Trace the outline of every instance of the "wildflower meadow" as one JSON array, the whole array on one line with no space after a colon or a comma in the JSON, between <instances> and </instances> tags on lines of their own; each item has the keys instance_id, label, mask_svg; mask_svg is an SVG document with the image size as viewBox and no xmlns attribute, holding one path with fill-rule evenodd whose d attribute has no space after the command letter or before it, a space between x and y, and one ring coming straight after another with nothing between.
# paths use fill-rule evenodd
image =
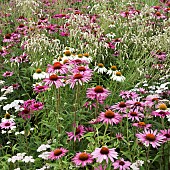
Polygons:
<instances>
[{"instance_id":1,"label":"wildflower meadow","mask_svg":"<svg viewBox=\"0 0 170 170\"><path fill-rule=\"evenodd\" d=\"M0 0L0 7L0 170L170 170L170 0Z\"/></svg>"}]
</instances>

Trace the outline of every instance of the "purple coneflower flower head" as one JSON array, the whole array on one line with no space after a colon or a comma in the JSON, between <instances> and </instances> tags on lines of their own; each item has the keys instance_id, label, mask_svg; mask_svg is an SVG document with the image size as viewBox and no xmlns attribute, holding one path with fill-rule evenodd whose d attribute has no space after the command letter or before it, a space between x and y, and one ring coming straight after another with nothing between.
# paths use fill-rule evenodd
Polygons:
<instances>
[{"instance_id":1,"label":"purple coneflower flower head","mask_svg":"<svg viewBox=\"0 0 170 170\"><path fill-rule=\"evenodd\" d=\"M129 113L124 115L123 117L127 117L128 115L128 119L132 120L133 122L134 120L141 121L139 120L144 118L144 115L136 110L130 110Z\"/></svg>"},{"instance_id":2,"label":"purple coneflower flower head","mask_svg":"<svg viewBox=\"0 0 170 170\"><path fill-rule=\"evenodd\" d=\"M64 86L64 82L63 84L62 79L65 77L63 76L59 76L55 74L52 74L47 77L49 78L45 78L43 81L45 82L45 85L50 86L55 85L57 89L58 88L62 86Z\"/></svg>"},{"instance_id":3,"label":"purple coneflower flower head","mask_svg":"<svg viewBox=\"0 0 170 170\"><path fill-rule=\"evenodd\" d=\"M87 98L94 100L96 99L98 101L102 103L108 96L108 94L109 96L111 92L110 91L106 89L101 86L95 86L97 87L89 88L87 89L87 93L86 94Z\"/></svg>"},{"instance_id":4,"label":"purple coneflower flower head","mask_svg":"<svg viewBox=\"0 0 170 170\"><path fill-rule=\"evenodd\" d=\"M151 144L153 148L157 148L157 146L160 146L164 141L166 137L161 134L162 133L157 133L157 130L153 131L154 130L147 130L145 129L143 133L136 134L137 137L146 147L150 146L148 145Z\"/></svg>"},{"instance_id":5,"label":"purple coneflower flower head","mask_svg":"<svg viewBox=\"0 0 170 170\"><path fill-rule=\"evenodd\" d=\"M83 107L88 108L91 110L92 110L93 106L95 108L96 107L96 103L92 103L87 101L86 103L85 101L85 105L84 103Z\"/></svg>"},{"instance_id":6,"label":"purple coneflower flower head","mask_svg":"<svg viewBox=\"0 0 170 170\"><path fill-rule=\"evenodd\" d=\"M166 16L160 12L158 11L154 13L153 12L152 16L157 19L166 19Z\"/></svg>"},{"instance_id":7,"label":"purple coneflower flower head","mask_svg":"<svg viewBox=\"0 0 170 170\"><path fill-rule=\"evenodd\" d=\"M93 161L92 155L88 153L84 152L80 152L75 154L77 155L73 158L72 159L72 163L73 161L75 165L78 166L82 166L83 167L87 165L87 164L91 164Z\"/></svg>"},{"instance_id":8,"label":"purple coneflower flower head","mask_svg":"<svg viewBox=\"0 0 170 170\"><path fill-rule=\"evenodd\" d=\"M90 67L87 66L77 66L71 70L71 72L78 73L82 74L80 73L86 73L90 75L92 75L92 70L88 68Z\"/></svg>"},{"instance_id":9,"label":"purple coneflower flower head","mask_svg":"<svg viewBox=\"0 0 170 170\"><path fill-rule=\"evenodd\" d=\"M6 34L4 37L3 42L12 42L13 41L13 37L12 34Z\"/></svg>"},{"instance_id":10,"label":"purple coneflower flower head","mask_svg":"<svg viewBox=\"0 0 170 170\"><path fill-rule=\"evenodd\" d=\"M3 77L9 77L13 75L13 72L7 71L4 73L3 72Z\"/></svg>"},{"instance_id":11,"label":"purple coneflower flower head","mask_svg":"<svg viewBox=\"0 0 170 170\"><path fill-rule=\"evenodd\" d=\"M120 96L123 97L121 98L126 100L129 99L135 100L138 96L139 95L135 92L131 91L121 91L120 94Z\"/></svg>"},{"instance_id":12,"label":"purple coneflower flower head","mask_svg":"<svg viewBox=\"0 0 170 170\"><path fill-rule=\"evenodd\" d=\"M130 168L131 162L127 161L123 161L125 160L122 158L119 160L117 160L113 163L114 169L125 170L130 170Z\"/></svg>"},{"instance_id":13,"label":"purple coneflower flower head","mask_svg":"<svg viewBox=\"0 0 170 170\"><path fill-rule=\"evenodd\" d=\"M166 141L170 141L170 129L166 129L164 130L160 130L160 133L167 138L165 138L165 143Z\"/></svg>"},{"instance_id":14,"label":"purple coneflower flower head","mask_svg":"<svg viewBox=\"0 0 170 170\"><path fill-rule=\"evenodd\" d=\"M6 120L0 123L0 128L2 129L6 129L11 130L16 128L15 123L15 122L10 120Z\"/></svg>"},{"instance_id":15,"label":"purple coneflower flower head","mask_svg":"<svg viewBox=\"0 0 170 170\"><path fill-rule=\"evenodd\" d=\"M112 110L124 113L126 113L127 107L127 106L126 102L121 101L121 102L118 103L110 107L111 110L112 108Z\"/></svg>"},{"instance_id":16,"label":"purple coneflower flower head","mask_svg":"<svg viewBox=\"0 0 170 170\"><path fill-rule=\"evenodd\" d=\"M99 167L94 167L94 170L106 170L107 166L106 164L104 167L101 165L97 166Z\"/></svg>"},{"instance_id":17,"label":"purple coneflower flower head","mask_svg":"<svg viewBox=\"0 0 170 170\"><path fill-rule=\"evenodd\" d=\"M18 115L22 117L24 119L30 119L33 114L33 111L29 108L25 107L21 109L23 110L21 111L20 111Z\"/></svg>"},{"instance_id":18,"label":"purple coneflower flower head","mask_svg":"<svg viewBox=\"0 0 170 170\"><path fill-rule=\"evenodd\" d=\"M145 106L152 107L155 103L159 101L160 97L158 94L153 94L155 95L148 95L145 99Z\"/></svg>"},{"instance_id":19,"label":"purple coneflower flower head","mask_svg":"<svg viewBox=\"0 0 170 170\"><path fill-rule=\"evenodd\" d=\"M73 126L75 127L75 132L67 132L68 138L69 136L69 140L72 140L73 138L74 142L78 139L78 141L80 141L82 136L83 136L86 131L85 132L84 126L80 125L77 127L76 128L74 124Z\"/></svg>"},{"instance_id":20,"label":"purple coneflower flower head","mask_svg":"<svg viewBox=\"0 0 170 170\"><path fill-rule=\"evenodd\" d=\"M70 75L68 81L67 79L66 84L70 84L70 88L75 88L73 87L77 84L80 84L82 87L83 83L88 83L86 82L90 81L91 77L91 75L87 73L80 73L82 74L78 73L73 73L73 75Z\"/></svg>"},{"instance_id":21,"label":"purple coneflower flower head","mask_svg":"<svg viewBox=\"0 0 170 170\"><path fill-rule=\"evenodd\" d=\"M123 138L123 137L122 133L116 133L116 137L118 140L122 140Z\"/></svg>"},{"instance_id":22,"label":"purple coneflower flower head","mask_svg":"<svg viewBox=\"0 0 170 170\"><path fill-rule=\"evenodd\" d=\"M0 51L0 55L4 57L5 56L9 53L4 49L1 49Z\"/></svg>"},{"instance_id":23,"label":"purple coneflower flower head","mask_svg":"<svg viewBox=\"0 0 170 170\"><path fill-rule=\"evenodd\" d=\"M104 112L101 112L99 116L99 120L104 123L114 125L112 124L117 124L122 120L122 116L117 113L114 112L110 110L108 110Z\"/></svg>"},{"instance_id":24,"label":"purple coneflower flower head","mask_svg":"<svg viewBox=\"0 0 170 170\"><path fill-rule=\"evenodd\" d=\"M33 79L38 80L38 79L42 79L46 78L47 74L48 73L42 72L43 71L39 68L37 69L36 70L36 71L33 75Z\"/></svg>"},{"instance_id":25,"label":"purple coneflower flower head","mask_svg":"<svg viewBox=\"0 0 170 170\"><path fill-rule=\"evenodd\" d=\"M139 123L134 123L131 125L142 129L147 129L151 127L153 125L151 124L147 124L144 122L137 122Z\"/></svg>"},{"instance_id":26,"label":"purple coneflower flower head","mask_svg":"<svg viewBox=\"0 0 170 170\"><path fill-rule=\"evenodd\" d=\"M57 160L64 156L65 156L65 154L69 151L63 148L58 148L56 149L55 150L50 152L48 158L51 160Z\"/></svg>"},{"instance_id":27,"label":"purple coneflower flower head","mask_svg":"<svg viewBox=\"0 0 170 170\"><path fill-rule=\"evenodd\" d=\"M115 148L109 149L108 147L104 146L101 148L96 148L94 152L93 152L90 154L94 156L92 157L98 159L95 161L100 163L104 160L106 160L106 161L108 165L108 157L113 163L115 158L116 160L118 155L118 154L115 150Z\"/></svg>"},{"instance_id":28,"label":"purple coneflower flower head","mask_svg":"<svg viewBox=\"0 0 170 170\"><path fill-rule=\"evenodd\" d=\"M143 112L145 105L145 103L143 102L141 102L137 99L133 100L130 100L126 101L127 107L131 109L136 110Z\"/></svg>"},{"instance_id":29,"label":"purple coneflower flower head","mask_svg":"<svg viewBox=\"0 0 170 170\"><path fill-rule=\"evenodd\" d=\"M66 65L59 63L61 62L56 62L52 65L48 65L47 72L56 74L57 73L63 74L67 74L68 70Z\"/></svg>"},{"instance_id":30,"label":"purple coneflower flower head","mask_svg":"<svg viewBox=\"0 0 170 170\"><path fill-rule=\"evenodd\" d=\"M47 85L43 85L37 84L39 85L35 85L33 89L36 93L38 93L46 91L49 87Z\"/></svg>"},{"instance_id":31,"label":"purple coneflower flower head","mask_svg":"<svg viewBox=\"0 0 170 170\"><path fill-rule=\"evenodd\" d=\"M152 111L151 115L157 117L164 118L168 115L170 115L170 111L165 111L167 110L163 111L165 110L155 110L157 111Z\"/></svg>"},{"instance_id":32,"label":"purple coneflower flower head","mask_svg":"<svg viewBox=\"0 0 170 170\"><path fill-rule=\"evenodd\" d=\"M30 107L31 110L35 111L42 110L44 106L44 104L40 102L35 102L37 103L33 103Z\"/></svg>"}]
</instances>

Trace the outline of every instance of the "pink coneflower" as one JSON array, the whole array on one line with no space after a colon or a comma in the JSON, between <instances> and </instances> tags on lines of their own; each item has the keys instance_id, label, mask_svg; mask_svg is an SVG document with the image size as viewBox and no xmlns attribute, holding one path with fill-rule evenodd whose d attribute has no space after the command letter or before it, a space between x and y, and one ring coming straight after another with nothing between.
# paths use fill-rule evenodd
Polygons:
<instances>
[{"instance_id":1,"label":"pink coneflower","mask_svg":"<svg viewBox=\"0 0 170 170\"><path fill-rule=\"evenodd\" d=\"M96 103L92 103L87 101L86 103L85 101L85 105L84 103L83 107L88 108L91 110L93 110L91 109L96 107Z\"/></svg>"},{"instance_id":2,"label":"pink coneflower","mask_svg":"<svg viewBox=\"0 0 170 170\"><path fill-rule=\"evenodd\" d=\"M45 82L45 85L50 86L55 85L57 89L58 88L62 86L64 86L64 83L60 80L65 77L63 76L59 76L55 74L52 74L47 77L49 78L45 78L43 81Z\"/></svg>"},{"instance_id":3,"label":"pink coneflower","mask_svg":"<svg viewBox=\"0 0 170 170\"><path fill-rule=\"evenodd\" d=\"M37 103L33 103L30 107L31 110L35 111L42 110L44 106L44 104L40 102L35 102Z\"/></svg>"},{"instance_id":4,"label":"pink coneflower","mask_svg":"<svg viewBox=\"0 0 170 170\"><path fill-rule=\"evenodd\" d=\"M160 133L164 136L166 137L165 142L168 141L170 141L170 129L166 129L164 130L160 130Z\"/></svg>"},{"instance_id":5,"label":"pink coneflower","mask_svg":"<svg viewBox=\"0 0 170 170\"><path fill-rule=\"evenodd\" d=\"M119 160L117 160L113 163L114 169L125 170L129 170L130 168L131 162L127 161L123 161L125 160L122 158Z\"/></svg>"},{"instance_id":6,"label":"pink coneflower","mask_svg":"<svg viewBox=\"0 0 170 170\"><path fill-rule=\"evenodd\" d=\"M120 133L116 133L116 137L118 140L122 140L123 139L123 135Z\"/></svg>"},{"instance_id":7,"label":"pink coneflower","mask_svg":"<svg viewBox=\"0 0 170 170\"><path fill-rule=\"evenodd\" d=\"M55 150L50 152L48 158L52 160L57 160L64 156L65 156L65 154L69 151L63 148L56 148Z\"/></svg>"},{"instance_id":8,"label":"pink coneflower","mask_svg":"<svg viewBox=\"0 0 170 170\"><path fill-rule=\"evenodd\" d=\"M167 17L158 11L152 14L154 18L155 17L157 19L165 19Z\"/></svg>"},{"instance_id":9,"label":"pink coneflower","mask_svg":"<svg viewBox=\"0 0 170 170\"><path fill-rule=\"evenodd\" d=\"M66 65L60 63L60 62L56 62L52 65L49 64L47 70L47 72L51 73L55 73L53 74L58 73L63 74L67 74L68 70Z\"/></svg>"},{"instance_id":10,"label":"pink coneflower","mask_svg":"<svg viewBox=\"0 0 170 170\"><path fill-rule=\"evenodd\" d=\"M87 66L77 66L71 70L71 72L78 73L86 73L90 75L92 75L92 70Z\"/></svg>"},{"instance_id":11,"label":"pink coneflower","mask_svg":"<svg viewBox=\"0 0 170 170\"><path fill-rule=\"evenodd\" d=\"M94 167L94 170L106 170L107 166L106 164L104 167L101 165L97 166L99 167Z\"/></svg>"},{"instance_id":12,"label":"pink coneflower","mask_svg":"<svg viewBox=\"0 0 170 170\"><path fill-rule=\"evenodd\" d=\"M133 12L131 11L124 11L126 12L121 12L120 15L125 18L128 17L126 18L131 17L133 16Z\"/></svg>"},{"instance_id":13,"label":"pink coneflower","mask_svg":"<svg viewBox=\"0 0 170 170\"><path fill-rule=\"evenodd\" d=\"M20 24L16 29L16 31L23 31L27 29L27 26L23 25L25 24Z\"/></svg>"},{"instance_id":14,"label":"pink coneflower","mask_svg":"<svg viewBox=\"0 0 170 170\"><path fill-rule=\"evenodd\" d=\"M13 75L13 72L7 71L5 73L4 72L2 76L7 77L9 77Z\"/></svg>"},{"instance_id":15,"label":"pink coneflower","mask_svg":"<svg viewBox=\"0 0 170 170\"><path fill-rule=\"evenodd\" d=\"M144 115L138 111L136 110L130 110L129 113L124 115L124 117L127 117L128 115L128 119L132 120L133 122L135 120L140 121L140 119L144 118Z\"/></svg>"},{"instance_id":16,"label":"pink coneflower","mask_svg":"<svg viewBox=\"0 0 170 170\"><path fill-rule=\"evenodd\" d=\"M131 91L121 91L120 94L121 97L126 100L129 99L135 100L138 96L139 95L135 92Z\"/></svg>"},{"instance_id":17,"label":"pink coneflower","mask_svg":"<svg viewBox=\"0 0 170 170\"><path fill-rule=\"evenodd\" d=\"M152 107L155 103L159 101L160 97L158 94L153 94L155 95L148 95L145 99L145 106Z\"/></svg>"},{"instance_id":18,"label":"pink coneflower","mask_svg":"<svg viewBox=\"0 0 170 170\"><path fill-rule=\"evenodd\" d=\"M13 84L12 83L13 89L17 89L21 86L17 83Z\"/></svg>"},{"instance_id":19,"label":"pink coneflower","mask_svg":"<svg viewBox=\"0 0 170 170\"><path fill-rule=\"evenodd\" d=\"M116 111L126 113L127 107L127 106L126 102L125 102L122 101L110 107L112 109Z\"/></svg>"},{"instance_id":20,"label":"pink coneflower","mask_svg":"<svg viewBox=\"0 0 170 170\"><path fill-rule=\"evenodd\" d=\"M100 122L100 118L99 117L95 119L93 119L90 121L88 122L91 124L96 124Z\"/></svg>"},{"instance_id":21,"label":"pink coneflower","mask_svg":"<svg viewBox=\"0 0 170 170\"><path fill-rule=\"evenodd\" d=\"M43 92L47 90L49 87L46 85L35 85L33 90L37 93Z\"/></svg>"},{"instance_id":22,"label":"pink coneflower","mask_svg":"<svg viewBox=\"0 0 170 170\"><path fill-rule=\"evenodd\" d=\"M8 53L5 49L1 49L0 52L1 57L2 56L6 56Z\"/></svg>"},{"instance_id":23,"label":"pink coneflower","mask_svg":"<svg viewBox=\"0 0 170 170\"><path fill-rule=\"evenodd\" d=\"M145 105L145 103L143 102L141 102L137 99L133 100L130 100L126 101L127 107L133 110L137 110L143 112Z\"/></svg>"},{"instance_id":24,"label":"pink coneflower","mask_svg":"<svg viewBox=\"0 0 170 170\"><path fill-rule=\"evenodd\" d=\"M157 111L152 111L151 115L157 117L165 118L167 115L170 115L170 111L162 110L155 110Z\"/></svg>"},{"instance_id":25,"label":"pink coneflower","mask_svg":"<svg viewBox=\"0 0 170 170\"><path fill-rule=\"evenodd\" d=\"M86 83L90 81L91 77L91 75L87 73L80 73L82 74L78 73L73 73L73 75L70 75L68 81L67 79L66 84L70 84L70 88L75 88L73 87L77 84L80 84L82 87L83 83L85 83L86 81Z\"/></svg>"},{"instance_id":26,"label":"pink coneflower","mask_svg":"<svg viewBox=\"0 0 170 170\"><path fill-rule=\"evenodd\" d=\"M161 145L159 144L161 144L164 142L165 138L166 137L161 134L162 133L157 133L157 130L153 131L154 130L147 130L145 128L143 133L136 134L137 138L147 147L150 145L148 144L151 144L153 148L158 148L156 147Z\"/></svg>"},{"instance_id":27,"label":"pink coneflower","mask_svg":"<svg viewBox=\"0 0 170 170\"><path fill-rule=\"evenodd\" d=\"M85 152L80 152L75 154L77 155L73 158L72 157L72 162L73 162L77 165L75 166L80 166L81 165L83 167L87 165L87 164L91 164L93 162L93 158L92 158L91 154L89 154Z\"/></svg>"},{"instance_id":28,"label":"pink coneflower","mask_svg":"<svg viewBox=\"0 0 170 170\"><path fill-rule=\"evenodd\" d=\"M108 157L113 163L115 158L116 160L118 155L118 154L115 150L115 148L109 149L108 147L104 146L101 148L96 148L94 152L93 152L90 154L94 156L92 157L98 159L95 161L100 163L104 160L106 160L106 161L108 165Z\"/></svg>"},{"instance_id":29,"label":"pink coneflower","mask_svg":"<svg viewBox=\"0 0 170 170\"><path fill-rule=\"evenodd\" d=\"M15 123L15 122L10 120L6 120L0 123L0 128L3 129L12 129L16 128Z\"/></svg>"},{"instance_id":30,"label":"pink coneflower","mask_svg":"<svg viewBox=\"0 0 170 170\"><path fill-rule=\"evenodd\" d=\"M151 127L153 125L151 124L147 124L144 122L139 122L137 123L133 123L132 126L138 127L143 129L147 129Z\"/></svg>"},{"instance_id":31,"label":"pink coneflower","mask_svg":"<svg viewBox=\"0 0 170 170\"><path fill-rule=\"evenodd\" d=\"M112 124L117 124L122 120L122 116L117 113L114 112L110 110L105 111L107 112L101 112L99 116L99 120L104 123L114 125Z\"/></svg>"},{"instance_id":32,"label":"pink coneflower","mask_svg":"<svg viewBox=\"0 0 170 170\"><path fill-rule=\"evenodd\" d=\"M95 99L100 102L103 103L104 100L109 96L111 92L110 91L106 89L101 86L95 86L97 87L89 88L88 87L86 94L87 98L94 100Z\"/></svg>"},{"instance_id":33,"label":"pink coneflower","mask_svg":"<svg viewBox=\"0 0 170 170\"><path fill-rule=\"evenodd\" d=\"M20 112L19 113L18 115L22 117L24 119L30 119L33 114L33 110L32 112L29 108L24 107L26 108L22 108L24 109Z\"/></svg>"},{"instance_id":34,"label":"pink coneflower","mask_svg":"<svg viewBox=\"0 0 170 170\"><path fill-rule=\"evenodd\" d=\"M75 142L77 138L79 142L80 141L82 136L83 136L86 131L85 132L84 126L80 125L79 126L75 128L75 132L67 132L67 134L69 138L69 140L72 140L73 138L74 142ZM73 125L74 127L76 126L74 125Z\"/></svg>"},{"instance_id":35,"label":"pink coneflower","mask_svg":"<svg viewBox=\"0 0 170 170\"><path fill-rule=\"evenodd\" d=\"M37 101L34 99L30 99L25 101L24 100L23 106L24 108L28 107L28 108Z\"/></svg>"},{"instance_id":36,"label":"pink coneflower","mask_svg":"<svg viewBox=\"0 0 170 170\"><path fill-rule=\"evenodd\" d=\"M12 34L6 34L4 37L3 42L12 42L13 41L13 37Z\"/></svg>"}]
</instances>

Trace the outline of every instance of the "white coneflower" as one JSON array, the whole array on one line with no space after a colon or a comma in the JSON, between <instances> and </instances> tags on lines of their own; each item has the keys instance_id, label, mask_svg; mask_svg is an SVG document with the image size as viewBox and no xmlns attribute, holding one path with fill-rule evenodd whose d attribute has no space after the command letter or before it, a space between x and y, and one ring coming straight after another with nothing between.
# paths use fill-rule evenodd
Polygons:
<instances>
[{"instance_id":1,"label":"white coneflower","mask_svg":"<svg viewBox=\"0 0 170 170\"><path fill-rule=\"evenodd\" d=\"M34 74L33 75L33 79L37 80L38 79L42 79L46 78L47 74L48 73L42 72L42 70L38 68Z\"/></svg>"},{"instance_id":2,"label":"white coneflower","mask_svg":"<svg viewBox=\"0 0 170 170\"><path fill-rule=\"evenodd\" d=\"M115 75L113 75L112 74L111 79L119 82L123 82L126 78L124 77L120 71L116 71Z\"/></svg>"},{"instance_id":3,"label":"white coneflower","mask_svg":"<svg viewBox=\"0 0 170 170\"><path fill-rule=\"evenodd\" d=\"M112 66L111 66L109 70L108 69L107 73L110 77L111 75L115 75L117 71L118 71L116 66L114 65Z\"/></svg>"},{"instance_id":4,"label":"white coneflower","mask_svg":"<svg viewBox=\"0 0 170 170\"><path fill-rule=\"evenodd\" d=\"M106 72L107 72L107 70L103 64L101 63L99 63L94 69L94 71L98 71L97 72L102 74Z\"/></svg>"}]
</instances>

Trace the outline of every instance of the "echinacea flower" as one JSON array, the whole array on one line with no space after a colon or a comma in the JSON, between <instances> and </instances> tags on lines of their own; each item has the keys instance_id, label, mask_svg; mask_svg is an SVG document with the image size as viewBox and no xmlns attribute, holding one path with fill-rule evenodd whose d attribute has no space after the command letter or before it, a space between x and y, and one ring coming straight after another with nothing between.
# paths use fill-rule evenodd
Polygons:
<instances>
[{"instance_id":1,"label":"echinacea flower","mask_svg":"<svg viewBox=\"0 0 170 170\"><path fill-rule=\"evenodd\" d=\"M106 89L101 86L95 86L97 87L89 88L88 87L86 94L87 98L94 100L96 99L98 101L102 103L110 94L110 91Z\"/></svg>"},{"instance_id":2,"label":"echinacea flower","mask_svg":"<svg viewBox=\"0 0 170 170\"><path fill-rule=\"evenodd\" d=\"M143 118L144 118L144 114L143 114L136 110L130 110L129 113L124 115L123 117L129 117L127 118L133 121L136 120L138 121Z\"/></svg>"},{"instance_id":3,"label":"echinacea flower","mask_svg":"<svg viewBox=\"0 0 170 170\"><path fill-rule=\"evenodd\" d=\"M111 110L112 108L112 110L124 113L126 113L127 107L127 106L126 102L121 101L121 102L118 103L110 107Z\"/></svg>"},{"instance_id":4,"label":"echinacea flower","mask_svg":"<svg viewBox=\"0 0 170 170\"><path fill-rule=\"evenodd\" d=\"M57 62L53 63L53 65L48 64L47 72L56 74L57 73L63 74L67 74L68 70L67 66L64 64L59 63L61 62Z\"/></svg>"},{"instance_id":5,"label":"echinacea flower","mask_svg":"<svg viewBox=\"0 0 170 170\"><path fill-rule=\"evenodd\" d=\"M13 72L7 71L2 75L5 77L9 77L13 75Z\"/></svg>"},{"instance_id":6,"label":"echinacea flower","mask_svg":"<svg viewBox=\"0 0 170 170\"><path fill-rule=\"evenodd\" d=\"M151 144L153 148L157 148L157 146L160 146L164 141L166 137L161 134L162 133L157 133L157 130L153 131L154 130L147 130L145 128L143 133L136 134L137 138L147 147L150 145L148 144Z\"/></svg>"},{"instance_id":7,"label":"echinacea flower","mask_svg":"<svg viewBox=\"0 0 170 170\"><path fill-rule=\"evenodd\" d=\"M133 162L130 167L133 169L131 170L140 170L140 168L144 163L145 162L141 160L137 160L134 164Z\"/></svg>"},{"instance_id":8,"label":"echinacea flower","mask_svg":"<svg viewBox=\"0 0 170 170\"><path fill-rule=\"evenodd\" d=\"M120 133L116 133L116 137L118 140L122 140L123 139L123 135Z\"/></svg>"},{"instance_id":9,"label":"echinacea flower","mask_svg":"<svg viewBox=\"0 0 170 170\"><path fill-rule=\"evenodd\" d=\"M110 110L108 110L104 112L101 112L99 116L99 120L104 123L114 125L112 124L117 124L122 120L122 116L117 113L114 112Z\"/></svg>"},{"instance_id":10,"label":"echinacea flower","mask_svg":"<svg viewBox=\"0 0 170 170\"><path fill-rule=\"evenodd\" d=\"M75 154L77 155L73 158L72 157L72 162L74 162L76 166L80 166L81 165L83 167L87 165L87 164L91 164L93 161L92 155L88 153L84 152L80 152Z\"/></svg>"},{"instance_id":11,"label":"echinacea flower","mask_svg":"<svg viewBox=\"0 0 170 170\"><path fill-rule=\"evenodd\" d=\"M116 74L117 68L117 67L113 65L114 66L111 66L109 70L108 69L107 73L109 76L114 75Z\"/></svg>"},{"instance_id":12,"label":"echinacea flower","mask_svg":"<svg viewBox=\"0 0 170 170\"><path fill-rule=\"evenodd\" d=\"M138 96L139 95L135 92L131 91L122 91L121 90L120 95L122 98L128 100L126 99L130 99L135 100Z\"/></svg>"},{"instance_id":13,"label":"echinacea flower","mask_svg":"<svg viewBox=\"0 0 170 170\"><path fill-rule=\"evenodd\" d=\"M146 129L150 128L152 125L153 124L147 124L144 122L137 122L139 123L134 123L131 125L139 128Z\"/></svg>"},{"instance_id":14,"label":"echinacea flower","mask_svg":"<svg viewBox=\"0 0 170 170\"><path fill-rule=\"evenodd\" d=\"M106 160L106 161L108 165L108 157L113 163L115 158L116 160L118 155L118 154L115 150L115 148L109 149L108 147L104 146L101 148L96 148L94 152L93 152L90 154L94 156L92 157L98 159L95 161L100 163L104 160Z\"/></svg>"},{"instance_id":15,"label":"echinacea flower","mask_svg":"<svg viewBox=\"0 0 170 170\"><path fill-rule=\"evenodd\" d=\"M37 93L43 92L47 90L49 87L46 85L36 84L33 89L33 91L35 91Z\"/></svg>"},{"instance_id":16,"label":"echinacea flower","mask_svg":"<svg viewBox=\"0 0 170 170\"><path fill-rule=\"evenodd\" d=\"M84 135L85 131L84 126L80 125L79 126L75 128L75 132L67 132L67 134L69 138L69 140L72 140L73 138L74 142L78 139L78 141L82 140L80 138ZM72 126L75 127L75 125Z\"/></svg>"},{"instance_id":17,"label":"echinacea flower","mask_svg":"<svg viewBox=\"0 0 170 170\"><path fill-rule=\"evenodd\" d=\"M126 161L122 158L119 160L117 160L113 163L114 169L125 170L130 170L130 168L131 162L127 161Z\"/></svg>"},{"instance_id":18,"label":"echinacea flower","mask_svg":"<svg viewBox=\"0 0 170 170\"><path fill-rule=\"evenodd\" d=\"M91 75L87 73L83 72L85 73L73 73L73 75L71 75L67 78L69 78L66 82L66 84L70 84L70 88L75 88L73 87L77 84L80 84L82 87L83 83L88 83L86 82L90 81L91 77Z\"/></svg>"},{"instance_id":19,"label":"echinacea flower","mask_svg":"<svg viewBox=\"0 0 170 170\"><path fill-rule=\"evenodd\" d=\"M41 102L36 102L34 103L30 106L31 111L32 110L35 111L42 110L44 106L45 105Z\"/></svg>"},{"instance_id":20,"label":"echinacea flower","mask_svg":"<svg viewBox=\"0 0 170 170\"><path fill-rule=\"evenodd\" d=\"M38 80L38 79L42 79L46 78L47 74L47 73L41 71L43 70L40 69L36 69L36 71L33 75L33 79Z\"/></svg>"},{"instance_id":21,"label":"echinacea flower","mask_svg":"<svg viewBox=\"0 0 170 170\"><path fill-rule=\"evenodd\" d=\"M106 164L104 167L101 165L97 166L99 167L94 167L94 170L106 170L107 166Z\"/></svg>"},{"instance_id":22,"label":"echinacea flower","mask_svg":"<svg viewBox=\"0 0 170 170\"><path fill-rule=\"evenodd\" d=\"M164 130L160 130L160 133L166 137L165 139L165 143L167 141L170 141L170 129L166 129Z\"/></svg>"},{"instance_id":23,"label":"echinacea flower","mask_svg":"<svg viewBox=\"0 0 170 170\"><path fill-rule=\"evenodd\" d=\"M10 120L6 120L0 123L0 127L1 129L5 129L12 130L16 128L15 123L15 122Z\"/></svg>"},{"instance_id":24,"label":"echinacea flower","mask_svg":"<svg viewBox=\"0 0 170 170\"><path fill-rule=\"evenodd\" d=\"M26 107L23 107L22 110L23 111L20 111L18 115L22 117L24 119L30 119L33 114L33 111L29 109L31 108Z\"/></svg>"},{"instance_id":25,"label":"echinacea flower","mask_svg":"<svg viewBox=\"0 0 170 170\"><path fill-rule=\"evenodd\" d=\"M63 148L56 148L56 149L52 151L49 153L49 157L47 157L51 160L57 160L64 156L65 156L65 154L69 151Z\"/></svg>"},{"instance_id":26,"label":"echinacea flower","mask_svg":"<svg viewBox=\"0 0 170 170\"><path fill-rule=\"evenodd\" d=\"M43 81L45 82L45 85L50 86L55 85L57 89L58 88L62 86L64 86L64 82L63 84L62 79L65 77L63 76L59 76L55 74L52 74L47 77L49 78L45 78Z\"/></svg>"},{"instance_id":27,"label":"echinacea flower","mask_svg":"<svg viewBox=\"0 0 170 170\"><path fill-rule=\"evenodd\" d=\"M99 63L94 69L94 71L97 71L97 73L101 73L102 74L106 72L107 72L107 70L103 64L101 63Z\"/></svg>"},{"instance_id":28,"label":"echinacea flower","mask_svg":"<svg viewBox=\"0 0 170 170\"><path fill-rule=\"evenodd\" d=\"M115 74L114 74L109 78L113 80L114 80L118 82L122 82L126 79L122 74L120 71L116 71Z\"/></svg>"}]
</instances>

